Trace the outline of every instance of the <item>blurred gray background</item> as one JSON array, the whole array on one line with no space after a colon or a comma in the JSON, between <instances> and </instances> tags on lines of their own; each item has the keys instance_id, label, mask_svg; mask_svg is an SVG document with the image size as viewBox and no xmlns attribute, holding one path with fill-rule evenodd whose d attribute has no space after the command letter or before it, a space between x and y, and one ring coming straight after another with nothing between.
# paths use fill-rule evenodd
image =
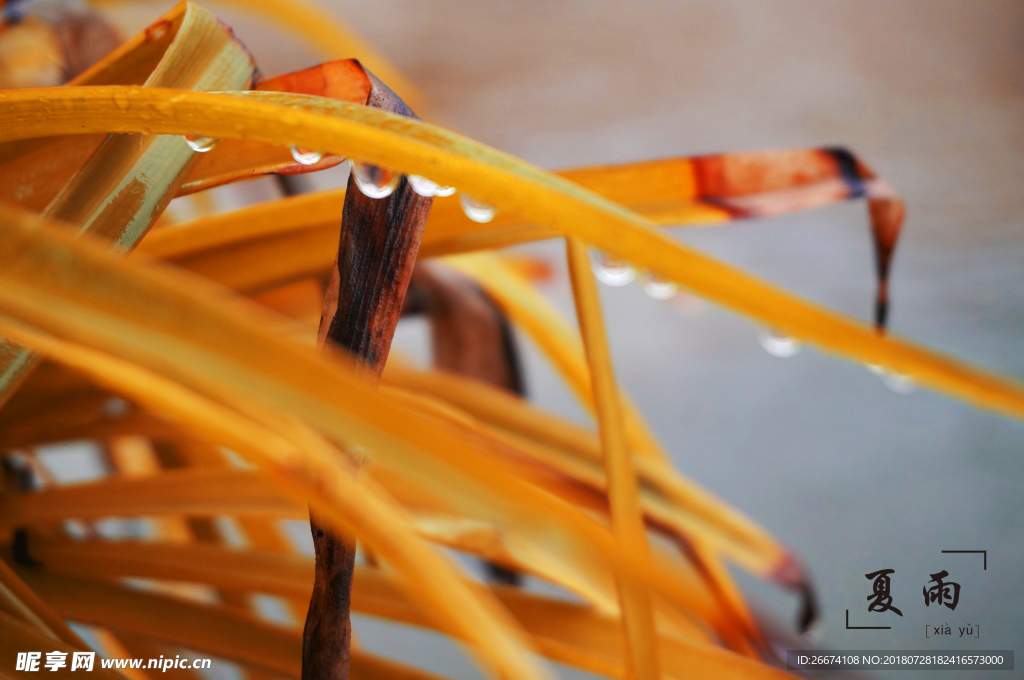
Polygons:
<instances>
[{"instance_id":1,"label":"blurred gray background","mask_svg":"<svg viewBox=\"0 0 1024 680\"><path fill-rule=\"evenodd\" d=\"M891 329L895 333L1010 376L1024 379L1024 71L1024 4L1018 0L827 1L823 0L620 2L417 0L319 0L386 56L424 92L424 117L548 169L744 149L844 145L856 152L906 198L909 212L893 275ZM818 589L822 618L810 640L831 649L1024 649L1024 425L920 389L907 397L892 392L866 369L808 349L788 360L771 357L758 345L755 328L741 318L688 297L656 302L635 285L602 290L617 372L681 470L769 529L805 559ZM794 216L715 228L675 230L678 238L839 311L867 320L874 286L866 207L858 201ZM363 644L457 678L479 675L448 643L360 618L355 629ZM248 45L268 76L321 62L300 40L211 2ZM585 422L585 417L536 350L526 347L530 397L545 407ZM737 574L755 606L791 628L796 598ZM867 613L867 572L893 567L893 600L905 616ZM957 611L924 607L920 588L941 568L963 587ZM543 291L572 317L561 245L551 242L526 249L556 265L556 278ZM924 626L982 626L979 640L925 640ZM424 355L425 329L404 322L397 341L406 353ZM892 625L892 631L846 631L845 610L855 625ZM943 549L988 549L987 572L979 555L943 555ZM139 27L156 13L138 7ZM957 678L991 676L956 671Z\"/></svg>"}]
</instances>

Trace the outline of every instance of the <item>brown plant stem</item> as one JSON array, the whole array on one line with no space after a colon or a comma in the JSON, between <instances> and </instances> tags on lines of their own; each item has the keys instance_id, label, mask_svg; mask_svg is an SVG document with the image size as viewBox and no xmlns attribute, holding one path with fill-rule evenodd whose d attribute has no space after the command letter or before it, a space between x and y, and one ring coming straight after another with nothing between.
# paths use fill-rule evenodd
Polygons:
<instances>
[{"instance_id":1,"label":"brown plant stem","mask_svg":"<svg viewBox=\"0 0 1024 680\"><path fill-rule=\"evenodd\" d=\"M382 200L364 196L350 177L344 205L338 254L327 290L319 335L320 345L329 342L348 350L379 377L387 357L409 283L426 220L432 201L413 192L403 176L392 194ZM356 544L350 538L335 535L326 529L327 525L311 512L310 520L316 557L313 592L303 634L302 680L347 680L349 673L351 634L350 601ZM367 105L411 117L416 115L389 89L367 71L371 84Z\"/></svg>"}]
</instances>

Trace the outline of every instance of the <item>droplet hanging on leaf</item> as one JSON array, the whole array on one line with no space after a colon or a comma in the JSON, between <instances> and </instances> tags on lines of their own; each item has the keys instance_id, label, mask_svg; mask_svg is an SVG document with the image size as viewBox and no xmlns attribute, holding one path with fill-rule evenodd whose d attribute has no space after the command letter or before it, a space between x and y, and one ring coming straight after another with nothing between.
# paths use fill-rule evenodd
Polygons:
<instances>
[{"instance_id":1,"label":"droplet hanging on leaf","mask_svg":"<svg viewBox=\"0 0 1024 680\"><path fill-rule=\"evenodd\" d=\"M908 376L903 375L877 365L867 364L869 370L879 376L882 383L892 392L903 395L908 395L912 393L916 390L916 383Z\"/></svg>"},{"instance_id":2,"label":"droplet hanging on leaf","mask_svg":"<svg viewBox=\"0 0 1024 680\"><path fill-rule=\"evenodd\" d=\"M761 328L758 332L758 339L760 344L767 352L773 356L781 358L789 358L799 353L802 348L802 343L792 337L786 336L773 329L767 328Z\"/></svg>"},{"instance_id":3,"label":"droplet hanging on leaf","mask_svg":"<svg viewBox=\"0 0 1024 680\"><path fill-rule=\"evenodd\" d=\"M306 149L301 147L293 146L289 148L292 156L298 163L305 165L314 165L322 159L324 154L318 151Z\"/></svg>"},{"instance_id":4,"label":"droplet hanging on leaf","mask_svg":"<svg viewBox=\"0 0 1024 680\"><path fill-rule=\"evenodd\" d=\"M612 286L623 286L632 282L636 277L636 270L626 262L617 259L602 251L595 251L592 256L592 268L597 279L604 284Z\"/></svg>"},{"instance_id":5,"label":"droplet hanging on leaf","mask_svg":"<svg viewBox=\"0 0 1024 680\"><path fill-rule=\"evenodd\" d=\"M351 163L352 169L352 175L359 190L368 197L376 199L386 198L392 194L402 176L397 172L371 164L354 161Z\"/></svg>"},{"instance_id":6,"label":"droplet hanging on leaf","mask_svg":"<svg viewBox=\"0 0 1024 680\"><path fill-rule=\"evenodd\" d=\"M190 148L194 151L200 153L204 153L209 151L216 147L220 140L202 136L194 135L185 135L184 139Z\"/></svg>"},{"instance_id":7,"label":"droplet hanging on leaf","mask_svg":"<svg viewBox=\"0 0 1024 680\"><path fill-rule=\"evenodd\" d=\"M675 296L678 291L678 286L674 282L647 271L640 279L640 283L643 290L647 295L653 299L660 300L667 300Z\"/></svg>"},{"instance_id":8,"label":"droplet hanging on leaf","mask_svg":"<svg viewBox=\"0 0 1024 680\"><path fill-rule=\"evenodd\" d=\"M494 208L464 193L459 193L459 199L463 211L470 220L479 223L488 223L494 218L495 212Z\"/></svg>"},{"instance_id":9,"label":"droplet hanging on leaf","mask_svg":"<svg viewBox=\"0 0 1024 680\"><path fill-rule=\"evenodd\" d=\"M438 196L442 197L451 196L455 191L455 187L442 186L424 177L417 175L408 175L408 181L414 192L423 197L433 197Z\"/></svg>"}]
</instances>

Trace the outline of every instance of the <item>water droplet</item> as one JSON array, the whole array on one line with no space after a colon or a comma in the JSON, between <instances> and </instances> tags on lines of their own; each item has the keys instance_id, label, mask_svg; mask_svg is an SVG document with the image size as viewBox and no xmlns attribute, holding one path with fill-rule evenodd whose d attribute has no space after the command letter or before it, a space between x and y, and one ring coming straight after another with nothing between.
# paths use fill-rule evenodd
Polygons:
<instances>
[{"instance_id":1,"label":"water droplet","mask_svg":"<svg viewBox=\"0 0 1024 680\"><path fill-rule=\"evenodd\" d=\"M879 365L867 364L867 368L873 373L878 375L883 384L890 390L895 393L903 395L908 395L912 393L916 390L916 385L912 378L900 374L889 370Z\"/></svg>"},{"instance_id":2,"label":"water droplet","mask_svg":"<svg viewBox=\"0 0 1024 680\"><path fill-rule=\"evenodd\" d=\"M904 395L908 395L912 393L916 390L916 385L910 377L895 373L887 372L880 376L883 383L892 391L898 394Z\"/></svg>"},{"instance_id":3,"label":"water droplet","mask_svg":"<svg viewBox=\"0 0 1024 680\"><path fill-rule=\"evenodd\" d=\"M462 208L467 217L471 220L478 223L488 223L494 218L495 212L494 208L464 193L459 193L459 200Z\"/></svg>"},{"instance_id":4,"label":"water droplet","mask_svg":"<svg viewBox=\"0 0 1024 680\"><path fill-rule=\"evenodd\" d=\"M432 181L424 177L417 175L409 175L407 179L411 187L415 193L421 196L430 198L434 196L438 185Z\"/></svg>"},{"instance_id":5,"label":"water droplet","mask_svg":"<svg viewBox=\"0 0 1024 680\"><path fill-rule=\"evenodd\" d=\"M624 286L632 282L636 277L636 272L632 266L625 262L618 260L602 251L594 251L592 258L592 268L597 279L604 284L612 286Z\"/></svg>"},{"instance_id":6,"label":"water droplet","mask_svg":"<svg viewBox=\"0 0 1024 680\"><path fill-rule=\"evenodd\" d=\"M189 147L194 151L200 153L204 153L213 149L219 142L219 140L207 137L196 135L185 135L184 138Z\"/></svg>"},{"instance_id":7,"label":"water droplet","mask_svg":"<svg viewBox=\"0 0 1024 680\"><path fill-rule=\"evenodd\" d=\"M301 147L293 146L289 148L292 156L298 163L305 165L312 165L318 162L322 159L324 154L318 151L306 149Z\"/></svg>"},{"instance_id":8,"label":"water droplet","mask_svg":"<svg viewBox=\"0 0 1024 680\"><path fill-rule=\"evenodd\" d=\"M794 356L802 349L802 345L798 340L784 335L773 329L765 328L761 328L758 332L758 340L764 349L773 356L781 358L788 358Z\"/></svg>"},{"instance_id":9,"label":"water droplet","mask_svg":"<svg viewBox=\"0 0 1024 680\"><path fill-rule=\"evenodd\" d=\"M385 198L391 195L399 182L401 175L388 169L366 163L351 161L352 175L359 190L368 197L378 199Z\"/></svg>"},{"instance_id":10,"label":"water droplet","mask_svg":"<svg viewBox=\"0 0 1024 680\"><path fill-rule=\"evenodd\" d=\"M454 187L441 186L431 180L418 175L408 175L408 181L414 192L423 197L430 197L439 196L443 197L452 195L455 191Z\"/></svg>"},{"instance_id":11,"label":"water droplet","mask_svg":"<svg viewBox=\"0 0 1024 680\"><path fill-rule=\"evenodd\" d=\"M678 287L674 282L647 271L641 278L640 283L643 290L649 297L658 300L667 300L675 296L678 291Z\"/></svg>"}]
</instances>

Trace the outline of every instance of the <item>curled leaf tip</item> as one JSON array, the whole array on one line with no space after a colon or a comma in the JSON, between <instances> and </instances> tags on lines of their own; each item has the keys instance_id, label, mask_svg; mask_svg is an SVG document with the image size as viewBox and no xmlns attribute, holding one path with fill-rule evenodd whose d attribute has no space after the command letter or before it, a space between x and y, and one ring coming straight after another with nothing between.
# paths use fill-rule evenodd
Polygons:
<instances>
[{"instance_id":1,"label":"curled leaf tip","mask_svg":"<svg viewBox=\"0 0 1024 680\"><path fill-rule=\"evenodd\" d=\"M818 618L819 610L816 594L805 566L791 553L787 552L769 576L769 579L797 593L801 599L800 609L797 618L797 630L802 634L809 631Z\"/></svg>"}]
</instances>

